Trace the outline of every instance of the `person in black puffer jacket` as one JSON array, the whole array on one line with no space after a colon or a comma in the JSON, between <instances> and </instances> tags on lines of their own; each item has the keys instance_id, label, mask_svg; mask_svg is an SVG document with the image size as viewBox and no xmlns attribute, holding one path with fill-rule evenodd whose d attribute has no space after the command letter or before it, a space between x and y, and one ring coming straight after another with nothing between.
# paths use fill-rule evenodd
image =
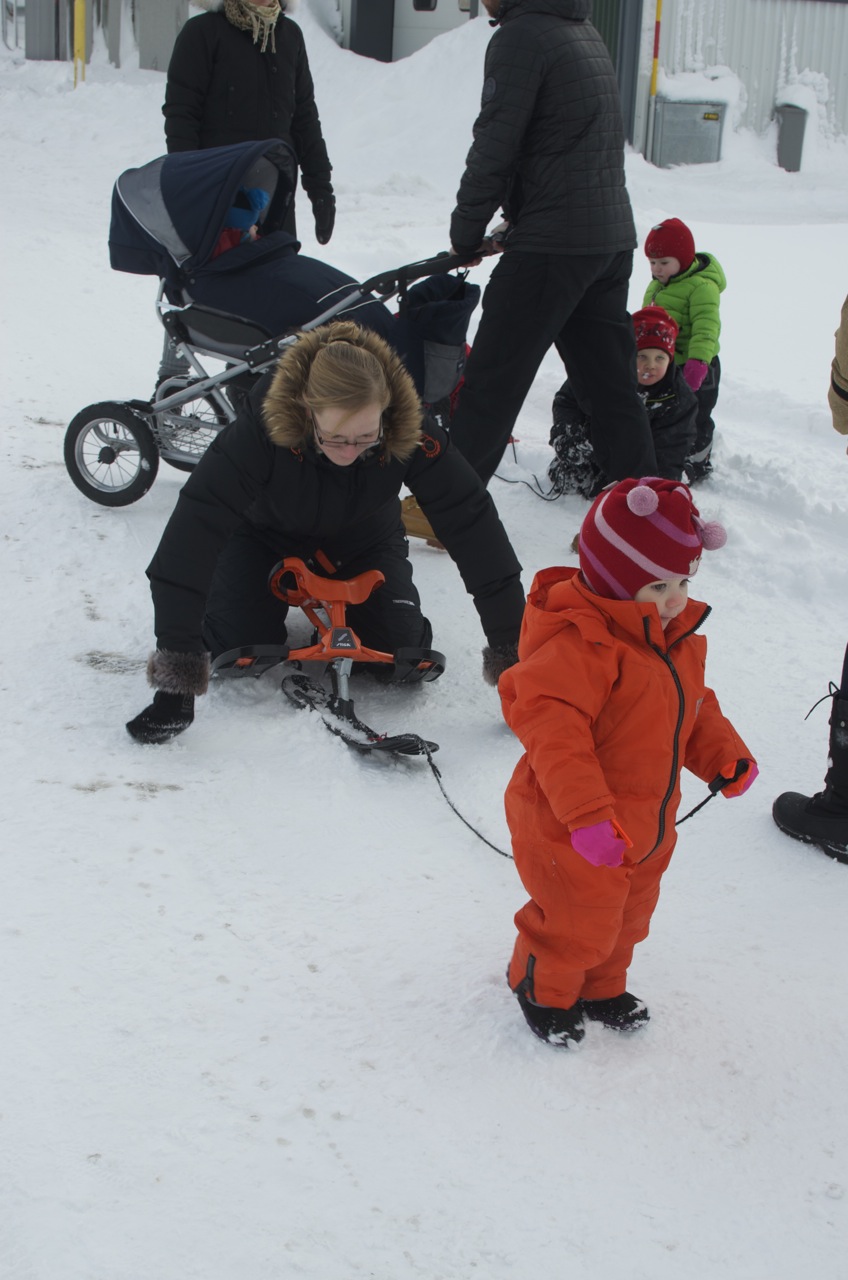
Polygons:
<instances>
[{"instance_id":1,"label":"person in black puffer jacket","mask_svg":"<svg viewBox=\"0 0 848 1280\"><path fill-rule=\"evenodd\" d=\"M638 393L647 411L657 459L657 475L662 478L690 482L690 456L695 446L698 405L695 395L686 382L681 369L674 361L675 344L678 328L676 321L661 307L647 307L633 314L637 353ZM611 480L597 463L593 448L593 425L590 414L579 404L570 381L566 381L554 397L553 422L550 439L556 456L548 468L548 476L558 494L575 493L593 500Z\"/></svg>"},{"instance_id":2,"label":"person in black puffer jacket","mask_svg":"<svg viewBox=\"0 0 848 1280\"><path fill-rule=\"evenodd\" d=\"M190 19L178 33L169 66L163 111L168 152L196 150L276 137L291 143L297 156L304 188L312 206L318 244L329 243L335 219L335 201L331 180L331 168L314 97L313 83L300 27L284 14L292 0L196 0L208 12ZM295 235L294 202L284 229Z\"/></svg>"},{"instance_id":3,"label":"person in black puffer jacket","mask_svg":"<svg viewBox=\"0 0 848 1280\"><path fill-rule=\"evenodd\" d=\"M636 393L635 346L626 302L636 234L624 176L624 134L615 72L603 41L589 20L590 0L483 0L497 30L487 49L482 102L451 222L451 245L466 258L504 248L483 298L483 314L465 374L465 382L451 426L451 437L487 484L499 462L519 412L546 351L555 343L581 402L591 401L601 464L612 479L656 474L656 460L645 410ZM494 241L485 240L489 220L501 208L507 225Z\"/></svg>"},{"instance_id":4,"label":"person in black puffer jacket","mask_svg":"<svg viewBox=\"0 0 848 1280\"><path fill-rule=\"evenodd\" d=\"M220 432L185 484L147 572L153 593L157 646L148 663L148 680L156 692L153 703L126 725L137 741L160 744L186 728L193 721L195 696L206 692L211 658L239 646L285 643L287 606L270 592L267 579L277 563L288 555L303 559L314 572L348 578L375 568L386 580L366 601L350 608L347 617L366 647L393 654L402 648L428 648L433 634L413 582L398 493L404 484L411 490L457 567L478 611L485 636L483 677L491 686L515 660L524 604L519 564L488 492L434 419L425 421L414 384L399 358L381 338L350 321L336 321L303 334L253 390L235 422Z\"/></svg>"}]
</instances>

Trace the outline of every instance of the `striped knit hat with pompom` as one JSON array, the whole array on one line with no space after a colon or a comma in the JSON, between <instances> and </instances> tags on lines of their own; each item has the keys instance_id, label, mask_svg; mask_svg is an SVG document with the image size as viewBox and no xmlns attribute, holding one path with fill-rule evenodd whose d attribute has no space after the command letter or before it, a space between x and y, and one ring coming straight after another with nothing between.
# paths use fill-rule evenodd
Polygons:
<instances>
[{"instance_id":1,"label":"striped knit hat with pompom","mask_svg":"<svg viewBox=\"0 0 848 1280\"><path fill-rule=\"evenodd\" d=\"M717 549L726 543L726 532L720 523L702 521L687 485L671 480L648 477L640 479L626 479L602 491L584 519L579 538L579 563L584 582L596 594L610 599L632 600L640 588L652 582L677 577L690 577L697 571L702 551Z\"/></svg>"},{"instance_id":2,"label":"striped knit hat with pompom","mask_svg":"<svg viewBox=\"0 0 848 1280\"><path fill-rule=\"evenodd\" d=\"M675 341L679 331L678 323L661 306L648 306L634 313L632 317L637 350L642 350L647 348L661 350L673 358L675 350Z\"/></svg>"}]
</instances>

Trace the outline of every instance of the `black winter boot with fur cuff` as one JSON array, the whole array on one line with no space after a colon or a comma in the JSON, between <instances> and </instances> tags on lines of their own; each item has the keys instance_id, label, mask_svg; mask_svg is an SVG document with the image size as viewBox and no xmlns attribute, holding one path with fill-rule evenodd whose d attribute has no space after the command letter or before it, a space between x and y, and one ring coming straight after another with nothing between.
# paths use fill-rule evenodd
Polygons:
<instances>
[{"instance_id":1,"label":"black winter boot with fur cuff","mask_svg":"<svg viewBox=\"0 0 848 1280\"><path fill-rule=\"evenodd\" d=\"M483 678L487 684L496 687L502 673L518 662L518 647L517 643L494 646L488 645L483 648Z\"/></svg>"},{"instance_id":2,"label":"black winter boot with fur cuff","mask_svg":"<svg viewBox=\"0 0 848 1280\"><path fill-rule=\"evenodd\" d=\"M194 695L173 694L157 691L154 696L153 702L137 716L126 724L127 731L137 741L145 745L162 744L169 741L190 726L194 718Z\"/></svg>"},{"instance_id":3,"label":"black winter boot with fur cuff","mask_svg":"<svg viewBox=\"0 0 848 1280\"><path fill-rule=\"evenodd\" d=\"M188 653L157 649L149 655L147 666L147 681L153 688L169 694L200 696L207 691L210 673L210 655L206 653Z\"/></svg>"}]
</instances>

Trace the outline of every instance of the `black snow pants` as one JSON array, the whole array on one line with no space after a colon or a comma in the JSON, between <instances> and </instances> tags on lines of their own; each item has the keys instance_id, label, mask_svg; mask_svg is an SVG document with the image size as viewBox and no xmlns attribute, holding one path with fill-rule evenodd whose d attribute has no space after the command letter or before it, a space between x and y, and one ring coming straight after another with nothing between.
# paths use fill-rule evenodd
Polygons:
<instances>
[{"instance_id":1,"label":"black snow pants","mask_svg":"<svg viewBox=\"0 0 848 1280\"><path fill-rule=\"evenodd\" d=\"M711 470L711 456L715 427L712 414L718 399L721 374L720 358L716 356L709 365L707 374L701 386L695 393L697 403L696 436L693 451L687 460L691 479L700 479Z\"/></svg>"},{"instance_id":2,"label":"black snow pants","mask_svg":"<svg viewBox=\"0 0 848 1280\"><path fill-rule=\"evenodd\" d=\"M273 546L251 527L244 525L234 533L220 555L206 605L203 638L213 658L230 649L250 645L286 643L287 635L286 619L289 607L272 593L268 584L272 570L283 557L297 556L318 576L349 578L372 568L383 572L386 580L362 604L347 607L346 620L366 647L393 654L401 647L430 647L433 630L421 611L420 598L413 582L407 542L402 526L375 546L345 553L329 541L319 545L301 540L274 539ZM336 567L336 574L328 573L328 565ZM296 643L310 643L307 637Z\"/></svg>"},{"instance_id":3,"label":"black snow pants","mask_svg":"<svg viewBox=\"0 0 848 1280\"><path fill-rule=\"evenodd\" d=\"M656 458L646 411L637 393L635 338L627 304L632 252L597 255L546 254L507 250L497 263L483 297L483 313L465 372L465 381L451 425L451 438L486 484L497 468L537 371L551 345L556 345L580 405L592 421L592 443L599 465L612 480L656 474Z\"/></svg>"}]
</instances>

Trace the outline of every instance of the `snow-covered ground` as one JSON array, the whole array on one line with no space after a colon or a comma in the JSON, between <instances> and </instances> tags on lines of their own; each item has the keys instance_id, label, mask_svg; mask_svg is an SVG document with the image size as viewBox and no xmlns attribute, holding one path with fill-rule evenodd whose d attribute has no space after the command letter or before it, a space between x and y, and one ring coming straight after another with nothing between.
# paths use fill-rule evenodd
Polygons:
<instances>
[{"instance_id":1,"label":"snow-covered ground","mask_svg":"<svg viewBox=\"0 0 848 1280\"><path fill-rule=\"evenodd\" d=\"M166 748L139 749L122 726L148 700L142 666L153 636L145 570L183 478L165 465L146 498L120 511L92 505L70 484L61 457L67 421L87 402L149 394L162 339L153 311L155 281L110 272L106 244L112 183L119 173L162 152L162 74L110 70L100 52L77 91L68 65L27 63L1 50L2 384L0 399L3 600L2 1051L0 1055L0 1273L8 1280L507 1280L568 1276L572 1280L843 1280L848 1274L848 1115L845 1108L848 869L779 834L769 812L779 790L819 788L826 759L827 704L803 718L839 671L848 629L848 460L825 403L835 326L847 287L848 145L819 140L812 165L793 175L775 166L775 139L728 133L719 164L661 172L631 154L627 172L641 238L662 215L682 216L727 270L715 478L698 494L702 511L729 528L727 549L706 559L694 594L710 602L711 677L724 705L760 758L761 779L744 800L717 800L684 827L649 940L637 951L631 985L652 1007L650 1028L627 1040L592 1026L579 1054L557 1052L531 1037L502 978L523 893L512 864L484 845L451 814L424 763L360 760L261 682L214 689L189 732ZM302 208L303 247L358 276L441 250L477 104L488 25L481 18L394 67L364 61L335 47L303 4L298 15L306 34L340 205L332 245L319 251ZM414 544L415 574L450 668L440 683L406 694L362 686L356 706L371 723L435 738L445 787L469 819L506 848L501 794L519 752L479 674L482 633L447 557ZM494 482L493 491L527 572L563 561L586 506L576 497L545 505L523 485ZM509 480L543 475L558 359L547 357L518 424L518 455L501 469ZM632 294L637 306L649 273L638 253ZM695 804L704 788L691 779L683 799Z\"/></svg>"}]
</instances>

